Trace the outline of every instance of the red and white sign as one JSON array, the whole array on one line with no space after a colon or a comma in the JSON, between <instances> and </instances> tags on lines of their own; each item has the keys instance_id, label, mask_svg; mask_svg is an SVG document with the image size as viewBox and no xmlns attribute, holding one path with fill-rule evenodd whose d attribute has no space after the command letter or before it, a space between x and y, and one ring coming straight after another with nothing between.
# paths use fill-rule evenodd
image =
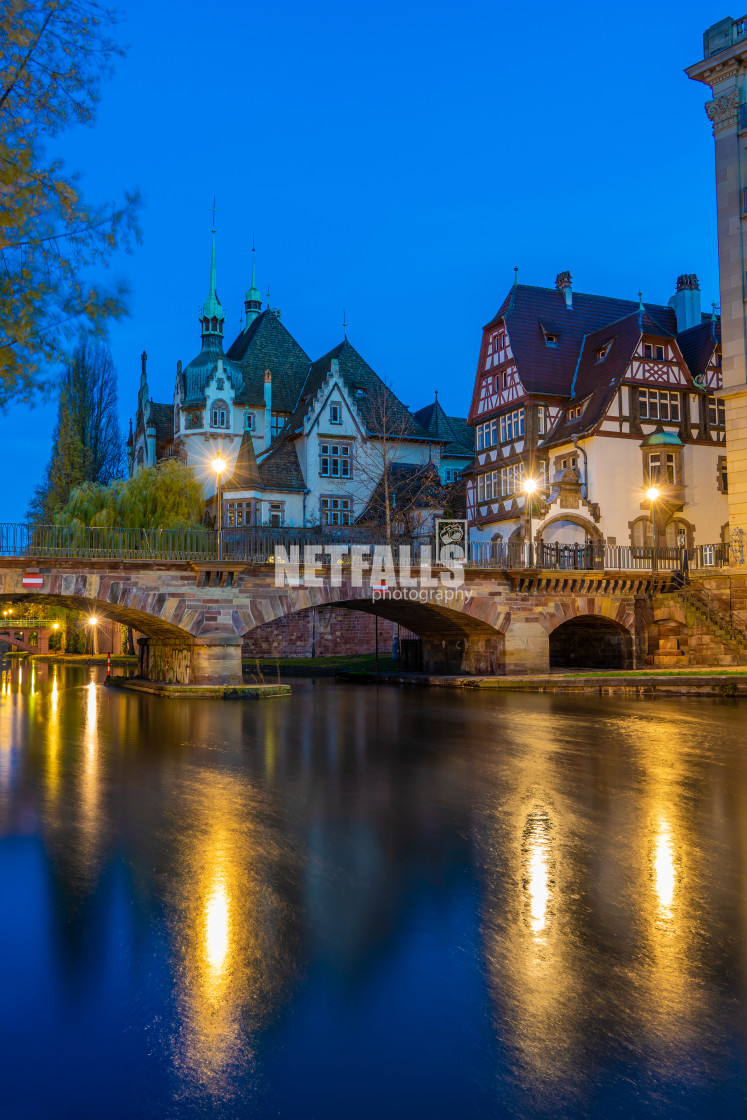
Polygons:
<instances>
[{"instance_id":1,"label":"red and white sign","mask_svg":"<svg viewBox=\"0 0 747 1120\"><path fill-rule=\"evenodd\" d=\"M386 580L381 582L372 584L372 590L376 592L384 592L388 590Z\"/></svg>"},{"instance_id":2,"label":"red and white sign","mask_svg":"<svg viewBox=\"0 0 747 1120\"><path fill-rule=\"evenodd\" d=\"M23 587L43 587L44 577L39 574L24 574L22 581Z\"/></svg>"}]
</instances>

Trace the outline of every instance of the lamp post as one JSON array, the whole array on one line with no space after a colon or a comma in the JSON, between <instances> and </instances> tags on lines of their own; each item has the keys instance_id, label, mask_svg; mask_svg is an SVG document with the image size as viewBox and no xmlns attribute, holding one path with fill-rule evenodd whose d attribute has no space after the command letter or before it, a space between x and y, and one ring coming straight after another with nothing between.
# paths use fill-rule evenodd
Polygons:
<instances>
[{"instance_id":1,"label":"lamp post","mask_svg":"<svg viewBox=\"0 0 747 1120\"><path fill-rule=\"evenodd\" d=\"M528 515L528 540L529 544L528 553L528 567L533 567L533 550L532 527L532 509L533 495L538 487L537 481L532 478L527 478L524 482L523 486L526 496Z\"/></svg>"},{"instance_id":2,"label":"lamp post","mask_svg":"<svg viewBox=\"0 0 747 1120\"><path fill-rule=\"evenodd\" d=\"M91 651L93 657L97 654L97 630L98 620L97 616L94 615L89 617L88 622L91 628Z\"/></svg>"},{"instance_id":3,"label":"lamp post","mask_svg":"<svg viewBox=\"0 0 747 1120\"><path fill-rule=\"evenodd\" d=\"M651 502L652 522L653 545L652 552L652 562L651 567L653 580L657 572L657 549L656 526L656 502L660 496L660 492L657 487L653 486L646 491L646 498Z\"/></svg>"},{"instance_id":4,"label":"lamp post","mask_svg":"<svg viewBox=\"0 0 747 1120\"><path fill-rule=\"evenodd\" d=\"M219 453L212 462L212 468L216 472L217 480L217 528L218 536L217 540L218 548L218 560L222 560L222 543L222 496L221 477L226 465L225 461Z\"/></svg>"}]
</instances>

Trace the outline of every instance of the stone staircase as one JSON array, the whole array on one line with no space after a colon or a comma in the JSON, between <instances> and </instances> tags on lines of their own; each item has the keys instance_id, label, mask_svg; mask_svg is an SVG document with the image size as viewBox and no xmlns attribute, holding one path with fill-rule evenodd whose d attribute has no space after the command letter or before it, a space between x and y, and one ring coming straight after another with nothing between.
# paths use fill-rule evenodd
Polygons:
<instances>
[{"instance_id":1,"label":"stone staircase","mask_svg":"<svg viewBox=\"0 0 747 1120\"><path fill-rule=\"evenodd\" d=\"M700 584L695 581L668 593L666 597L678 607L675 614L681 618L660 622L659 649L653 655L653 665L658 668L717 667L747 665L747 632L725 611L717 598L713 596Z\"/></svg>"}]
</instances>

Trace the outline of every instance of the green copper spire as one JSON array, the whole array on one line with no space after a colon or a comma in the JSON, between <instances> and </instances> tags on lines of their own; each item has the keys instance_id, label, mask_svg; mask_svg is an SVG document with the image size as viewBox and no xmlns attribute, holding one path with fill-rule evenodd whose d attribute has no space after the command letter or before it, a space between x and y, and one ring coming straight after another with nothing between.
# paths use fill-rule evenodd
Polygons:
<instances>
[{"instance_id":1,"label":"green copper spire","mask_svg":"<svg viewBox=\"0 0 747 1120\"><path fill-rule=\"evenodd\" d=\"M217 294L216 285L216 262L215 239L214 210L213 204L213 221L209 289L208 296L203 305L200 318L202 326L203 340L207 337L222 337L225 318L225 314Z\"/></svg>"},{"instance_id":2,"label":"green copper spire","mask_svg":"<svg viewBox=\"0 0 747 1120\"><path fill-rule=\"evenodd\" d=\"M250 288L246 291L244 304L246 315L246 330L261 312L262 298L261 294L256 284L255 248L253 236L252 251L252 275Z\"/></svg>"}]
</instances>

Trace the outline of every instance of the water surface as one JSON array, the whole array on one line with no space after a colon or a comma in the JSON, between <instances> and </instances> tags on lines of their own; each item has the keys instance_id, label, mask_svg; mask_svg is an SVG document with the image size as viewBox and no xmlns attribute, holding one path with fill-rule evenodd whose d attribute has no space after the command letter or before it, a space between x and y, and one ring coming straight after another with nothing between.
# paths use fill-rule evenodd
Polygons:
<instances>
[{"instance_id":1,"label":"water surface","mask_svg":"<svg viewBox=\"0 0 747 1120\"><path fill-rule=\"evenodd\" d=\"M310 1120L457 1118L744 1117L747 836L746 708L731 700L637 700L388 688L293 680L293 698L261 702L169 701L106 690L99 671L3 664L0 700L0 1115L5 1120L74 1118L269 1117Z\"/></svg>"}]
</instances>

